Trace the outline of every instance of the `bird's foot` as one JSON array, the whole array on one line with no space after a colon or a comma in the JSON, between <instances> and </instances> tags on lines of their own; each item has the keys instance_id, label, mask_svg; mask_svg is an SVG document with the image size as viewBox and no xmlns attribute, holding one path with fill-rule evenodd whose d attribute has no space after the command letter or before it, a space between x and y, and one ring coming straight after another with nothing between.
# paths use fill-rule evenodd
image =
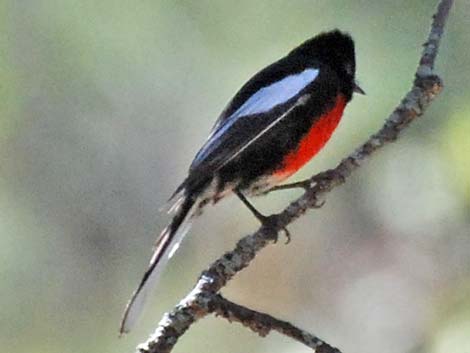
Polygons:
<instances>
[{"instance_id":1,"label":"bird's foot","mask_svg":"<svg viewBox=\"0 0 470 353\"><path fill-rule=\"evenodd\" d=\"M276 215L269 216L265 216L260 214L256 217L260 222L264 228L277 230L278 228L278 220L276 216ZM289 230L285 226L280 229L284 234L286 238L285 244L289 244L291 240L291 234ZM278 232L276 232L276 234L274 238L274 243L277 243L278 237Z\"/></svg>"},{"instance_id":2,"label":"bird's foot","mask_svg":"<svg viewBox=\"0 0 470 353\"><path fill-rule=\"evenodd\" d=\"M316 184L321 184L321 183L330 181L336 178L339 178L342 183L344 183L345 179L343 175L336 170L334 169L329 169L327 170L319 173L314 176L310 179L311 183Z\"/></svg>"},{"instance_id":3,"label":"bird's foot","mask_svg":"<svg viewBox=\"0 0 470 353\"><path fill-rule=\"evenodd\" d=\"M317 174L311 178L296 182L281 185L277 185L266 191L264 194L267 194L274 191L285 190L290 189L301 188L306 191L313 187L312 186L320 184L324 182L329 181L335 178L340 178L340 181L343 182L345 178L334 169L330 169L323 172Z\"/></svg>"},{"instance_id":4,"label":"bird's foot","mask_svg":"<svg viewBox=\"0 0 470 353\"><path fill-rule=\"evenodd\" d=\"M262 227L273 230L276 230L276 235L274 238L274 242L277 243L278 231L277 233L278 227L278 220L275 215L269 216L265 216L254 207L239 190L235 190L235 193L239 198L251 212L260 222L262 225ZM286 244L290 243L291 238L290 233L286 227L282 227L281 229L284 233L286 237Z\"/></svg>"}]
</instances>

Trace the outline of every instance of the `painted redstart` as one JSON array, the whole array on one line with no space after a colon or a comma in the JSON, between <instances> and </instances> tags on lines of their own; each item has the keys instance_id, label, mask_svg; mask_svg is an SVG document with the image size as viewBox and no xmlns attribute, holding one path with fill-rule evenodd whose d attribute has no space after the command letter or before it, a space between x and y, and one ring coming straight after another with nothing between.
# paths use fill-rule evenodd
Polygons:
<instances>
[{"instance_id":1,"label":"painted redstart","mask_svg":"<svg viewBox=\"0 0 470 353\"><path fill-rule=\"evenodd\" d=\"M176 201L171 210L174 214L172 221L163 231L157 240L149 266L126 308L120 329L121 333L128 332L134 324L142 308L148 291L155 283L164 262L171 256L183 235L182 224L200 214L203 207L209 203L215 203L225 196L235 193L263 223L267 219L251 205L246 197L265 193L293 174L312 158L327 142L338 125L346 105L352 98L353 92L365 94L355 81L355 52L353 39L347 34L334 30L309 39L279 60L258 72L240 89L226 107L216 122L208 139L196 155L183 182L176 190L171 199Z\"/></svg>"}]
</instances>

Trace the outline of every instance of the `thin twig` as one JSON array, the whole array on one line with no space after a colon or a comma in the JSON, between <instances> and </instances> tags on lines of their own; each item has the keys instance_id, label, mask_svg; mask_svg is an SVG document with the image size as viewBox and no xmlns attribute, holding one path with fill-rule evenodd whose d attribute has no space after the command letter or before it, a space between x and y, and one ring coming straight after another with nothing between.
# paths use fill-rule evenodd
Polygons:
<instances>
[{"instance_id":1,"label":"thin twig","mask_svg":"<svg viewBox=\"0 0 470 353\"><path fill-rule=\"evenodd\" d=\"M231 322L238 322L263 337L267 336L272 330L289 337L303 344L318 353L341 353L338 349L332 347L317 337L295 326L288 322L277 319L267 314L255 311L230 301L219 295L214 295L209 306L209 310L219 316L224 318Z\"/></svg>"},{"instance_id":2,"label":"thin twig","mask_svg":"<svg viewBox=\"0 0 470 353\"><path fill-rule=\"evenodd\" d=\"M433 20L429 36L420 59L412 88L393 112L386 120L382 128L346 158L335 168L317 175L311 178L311 187L301 196L280 213L271 216L270 227L261 227L256 232L241 239L233 250L225 254L203 272L195 287L188 296L161 320L156 331L147 341L138 347L139 353L169 353L180 338L195 321L213 312L232 320L240 322L259 333L264 333L272 329L295 339L318 351L321 347L322 353L339 353L337 349L325 344L318 346L320 340L288 323L275 319L268 315L256 312L225 300L217 294L233 276L249 265L259 251L277 238L279 232L310 209L318 208L324 196L333 189L341 184L366 160L384 146L396 140L402 131L410 125L417 117L421 116L442 89L443 85L441 80L433 71L440 42L453 0L441 0ZM302 339L303 335L314 339Z\"/></svg>"}]
</instances>

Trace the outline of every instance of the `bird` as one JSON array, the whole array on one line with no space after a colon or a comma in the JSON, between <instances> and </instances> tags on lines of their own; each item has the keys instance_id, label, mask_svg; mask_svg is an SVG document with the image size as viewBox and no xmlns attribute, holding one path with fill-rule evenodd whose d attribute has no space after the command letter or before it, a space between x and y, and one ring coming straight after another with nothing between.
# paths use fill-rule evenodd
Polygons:
<instances>
[{"instance_id":1,"label":"bird","mask_svg":"<svg viewBox=\"0 0 470 353\"><path fill-rule=\"evenodd\" d=\"M173 218L157 239L148 268L126 307L120 327L120 334L129 332L135 324L150 290L155 284L164 264L178 246L191 220L200 215L205 205L214 204L226 196L236 195L263 224L268 219L249 202L248 197L265 194L279 185L296 172L321 150L338 126L346 106L351 100L354 93L365 94L355 79L356 64L354 42L350 34L334 29L314 36L293 49L280 59L259 71L243 85L229 102L216 121L207 139L196 155L189 168L187 176L170 198L173 202L171 210Z\"/></svg>"}]
</instances>

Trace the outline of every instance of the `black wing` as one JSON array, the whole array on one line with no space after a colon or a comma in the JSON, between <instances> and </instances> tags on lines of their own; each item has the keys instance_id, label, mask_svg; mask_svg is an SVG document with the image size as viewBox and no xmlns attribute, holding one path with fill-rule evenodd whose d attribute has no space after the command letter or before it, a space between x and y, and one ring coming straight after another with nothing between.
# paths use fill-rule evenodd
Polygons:
<instances>
[{"instance_id":1,"label":"black wing","mask_svg":"<svg viewBox=\"0 0 470 353\"><path fill-rule=\"evenodd\" d=\"M287 65L282 60L268 67L257 74L243 86L220 116L206 142L197 154L190 168L190 176L199 173L204 174L208 171L212 174L236 157L278 123L288 116L297 106L306 104L308 98L314 89L315 83L320 73L320 69L315 67L301 68L293 68L291 63Z\"/></svg>"}]
</instances>

